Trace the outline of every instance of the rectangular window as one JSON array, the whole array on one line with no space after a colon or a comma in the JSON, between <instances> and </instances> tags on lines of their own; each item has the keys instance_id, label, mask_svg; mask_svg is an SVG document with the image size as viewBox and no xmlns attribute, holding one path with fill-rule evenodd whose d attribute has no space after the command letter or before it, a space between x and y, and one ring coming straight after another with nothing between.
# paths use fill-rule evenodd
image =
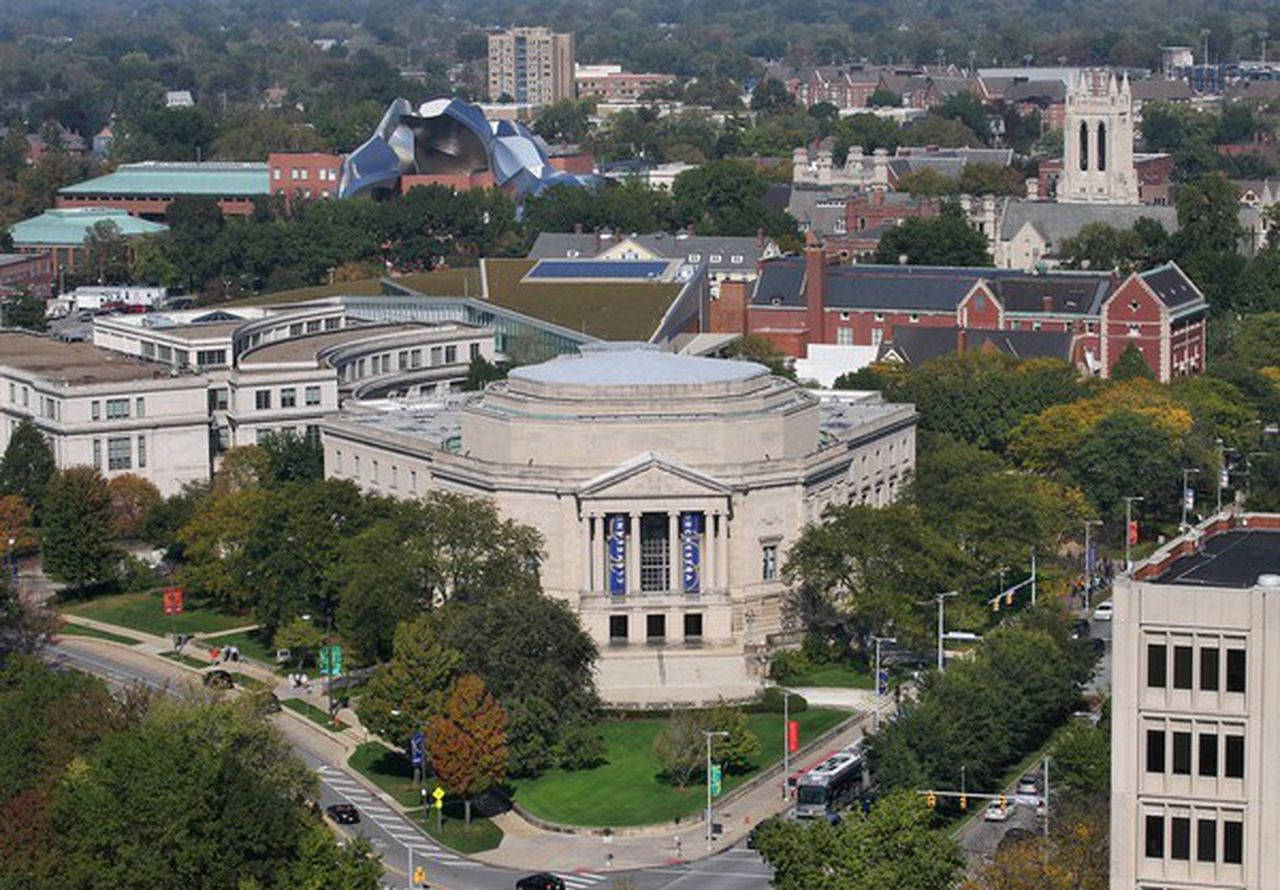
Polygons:
<instances>
[{"instance_id":1,"label":"rectangular window","mask_svg":"<svg viewBox=\"0 0 1280 890\"><path fill-rule=\"evenodd\" d=\"M290 337L295 337L300 336L303 332L303 324L300 322L290 324L289 329L289 333Z\"/></svg>"},{"instance_id":2,"label":"rectangular window","mask_svg":"<svg viewBox=\"0 0 1280 890\"><path fill-rule=\"evenodd\" d=\"M1173 732L1172 737L1172 772L1177 775L1189 775L1191 771L1191 734L1187 732Z\"/></svg>"},{"instance_id":3,"label":"rectangular window","mask_svg":"<svg viewBox=\"0 0 1280 890\"><path fill-rule=\"evenodd\" d=\"M642 514L640 524L640 572L641 590L648 592L666 591L670 589L670 545L668 519L667 514Z\"/></svg>"},{"instance_id":4,"label":"rectangular window","mask_svg":"<svg viewBox=\"0 0 1280 890\"><path fill-rule=\"evenodd\" d=\"M648 640L652 642L660 642L665 640L666 615L660 614L646 614L646 635Z\"/></svg>"},{"instance_id":5,"label":"rectangular window","mask_svg":"<svg viewBox=\"0 0 1280 890\"><path fill-rule=\"evenodd\" d=\"M146 468L146 441L144 436L137 436L137 462L139 468Z\"/></svg>"},{"instance_id":6,"label":"rectangular window","mask_svg":"<svg viewBox=\"0 0 1280 890\"><path fill-rule=\"evenodd\" d=\"M121 470L130 469L132 465L131 442L128 437L110 438L107 442L108 470Z\"/></svg>"},{"instance_id":7,"label":"rectangular window","mask_svg":"<svg viewBox=\"0 0 1280 890\"><path fill-rule=\"evenodd\" d=\"M481 347L479 343L471 343L469 346L469 359L474 360L480 358L481 354Z\"/></svg>"},{"instance_id":8,"label":"rectangular window","mask_svg":"<svg viewBox=\"0 0 1280 890\"><path fill-rule=\"evenodd\" d=\"M1188 861L1190 857L1190 830L1191 820L1186 817L1175 816L1170 819L1170 858L1174 860Z\"/></svg>"},{"instance_id":9,"label":"rectangular window","mask_svg":"<svg viewBox=\"0 0 1280 890\"><path fill-rule=\"evenodd\" d=\"M851 328L837 328L837 345L846 346L853 346L853 332Z\"/></svg>"},{"instance_id":10,"label":"rectangular window","mask_svg":"<svg viewBox=\"0 0 1280 890\"><path fill-rule=\"evenodd\" d=\"M684 636L687 639L701 639L703 632L703 615L700 613L687 613L683 616Z\"/></svg>"},{"instance_id":11,"label":"rectangular window","mask_svg":"<svg viewBox=\"0 0 1280 890\"><path fill-rule=\"evenodd\" d=\"M1244 737L1236 735L1226 735L1224 742L1224 775L1228 778L1243 778L1245 757L1244 744Z\"/></svg>"},{"instance_id":12,"label":"rectangular window","mask_svg":"<svg viewBox=\"0 0 1280 890\"><path fill-rule=\"evenodd\" d=\"M454 364L457 360L457 345L450 345L445 347L445 364Z\"/></svg>"},{"instance_id":13,"label":"rectangular window","mask_svg":"<svg viewBox=\"0 0 1280 890\"><path fill-rule=\"evenodd\" d=\"M186 367L189 363L189 350L175 349L174 352L175 364L181 367Z\"/></svg>"},{"instance_id":14,"label":"rectangular window","mask_svg":"<svg viewBox=\"0 0 1280 890\"><path fill-rule=\"evenodd\" d=\"M1226 667L1226 692L1245 693L1246 659L1246 654L1244 649L1233 648L1227 650Z\"/></svg>"},{"instance_id":15,"label":"rectangular window","mask_svg":"<svg viewBox=\"0 0 1280 890\"><path fill-rule=\"evenodd\" d=\"M416 493L417 491L417 475L416 470L410 470L410 491Z\"/></svg>"},{"instance_id":16,"label":"rectangular window","mask_svg":"<svg viewBox=\"0 0 1280 890\"><path fill-rule=\"evenodd\" d=\"M1165 732L1161 730L1146 730L1146 771L1152 773L1164 773L1166 767L1165 752Z\"/></svg>"},{"instance_id":17,"label":"rectangular window","mask_svg":"<svg viewBox=\"0 0 1280 890\"><path fill-rule=\"evenodd\" d=\"M769 544L762 547L762 580L769 581L775 580L777 575L777 549L776 545Z\"/></svg>"},{"instance_id":18,"label":"rectangular window","mask_svg":"<svg viewBox=\"0 0 1280 890\"><path fill-rule=\"evenodd\" d=\"M1173 689L1192 689L1192 646L1174 646L1173 657Z\"/></svg>"},{"instance_id":19,"label":"rectangular window","mask_svg":"<svg viewBox=\"0 0 1280 890\"><path fill-rule=\"evenodd\" d=\"M1202 818L1197 820L1197 846L1196 857L1197 861L1213 863L1216 859L1216 820Z\"/></svg>"},{"instance_id":20,"label":"rectangular window","mask_svg":"<svg viewBox=\"0 0 1280 890\"><path fill-rule=\"evenodd\" d=\"M304 391L305 404L308 406L316 406L320 404L321 400L320 386L307 386Z\"/></svg>"},{"instance_id":21,"label":"rectangular window","mask_svg":"<svg viewBox=\"0 0 1280 890\"><path fill-rule=\"evenodd\" d=\"M1243 822L1233 820L1225 820L1223 824L1223 862L1230 864L1241 864L1243 851Z\"/></svg>"},{"instance_id":22,"label":"rectangular window","mask_svg":"<svg viewBox=\"0 0 1280 890\"><path fill-rule=\"evenodd\" d=\"M91 420L99 420L101 416L101 408L99 400L93 400L91 403Z\"/></svg>"},{"instance_id":23,"label":"rectangular window","mask_svg":"<svg viewBox=\"0 0 1280 890\"><path fill-rule=\"evenodd\" d=\"M404 370L408 368L408 350L400 350L397 355L397 366L398 370Z\"/></svg>"},{"instance_id":24,"label":"rectangular window","mask_svg":"<svg viewBox=\"0 0 1280 890\"><path fill-rule=\"evenodd\" d=\"M291 387L289 388L282 388L280 392L280 404L281 408L292 408L296 407L296 389Z\"/></svg>"},{"instance_id":25,"label":"rectangular window","mask_svg":"<svg viewBox=\"0 0 1280 890\"><path fill-rule=\"evenodd\" d=\"M165 345L159 345L157 351L157 356L162 361L170 361L173 356L173 352L172 347Z\"/></svg>"},{"instance_id":26,"label":"rectangular window","mask_svg":"<svg viewBox=\"0 0 1280 890\"><path fill-rule=\"evenodd\" d=\"M255 393L255 406L257 410L270 410L271 406L271 394L270 390L257 390Z\"/></svg>"},{"instance_id":27,"label":"rectangular window","mask_svg":"<svg viewBox=\"0 0 1280 890\"><path fill-rule=\"evenodd\" d=\"M1164 820L1162 816L1156 815L1146 815L1145 820L1145 855L1149 858L1163 858L1163 852L1164 846L1163 842Z\"/></svg>"},{"instance_id":28,"label":"rectangular window","mask_svg":"<svg viewBox=\"0 0 1280 890\"><path fill-rule=\"evenodd\" d=\"M1216 777L1218 770L1218 738L1216 733L1200 733L1199 741L1198 775L1205 777Z\"/></svg>"},{"instance_id":29,"label":"rectangular window","mask_svg":"<svg viewBox=\"0 0 1280 890\"><path fill-rule=\"evenodd\" d=\"M1167 681L1167 647L1162 644L1148 644L1147 649L1147 686L1151 688L1165 688Z\"/></svg>"},{"instance_id":30,"label":"rectangular window","mask_svg":"<svg viewBox=\"0 0 1280 890\"><path fill-rule=\"evenodd\" d=\"M142 396L135 399L135 417L142 418L146 416L145 411L145 400Z\"/></svg>"},{"instance_id":31,"label":"rectangular window","mask_svg":"<svg viewBox=\"0 0 1280 890\"><path fill-rule=\"evenodd\" d=\"M96 438L92 440L92 445L93 465L97 468L101 468L102 463L101 446L101 440Z\"/></svg>"},{"instance_id":32,"label":"rectangular window","mask_svg":"<svg viewBox=\"0 0 1280 890\"><path fill-rule=\"evenodd\" d=\"M1219 649L1215 647L1203 647L1200 651L1200 677L1199 688L1203 691L1217 691L1219 687L1219 668L1220 656Z\"/></svg>"},{"instance_id":33,"label":"rectangular window","mask_svg":"<svg viewBox=\"0 0 1280 890\"><path fill-rule=\"evenodd\" d=\"M321 321L317 319L315 320L310 320L306 322L306 333L315 333L321 331Z\"/></svg>"},{"instance_id":34,"label":"rectangular window","mask_svg":"<svg viewBox=\"0 0 1280 890\"><path fill-rule=\"evenodd\" d=\"M430 363L432 367L439 366L442 361L442 351L441 347L432 347L430 353Z\"/></svg>"},{"instance_id":35,"label":"rectangular window","mask_svg":"<svg viewBox=\"0 0 1280 890\"><path fill-rule=\"evenodd\" d=\"M126 398L122 399L110 399L106 400L106 419L120 419L129 417L129 400Z\"/></svg>"},{"instance_id":36,"label":"rectangular window","mask_svg":"<svg viewBox=\"0 0 1280 890\"><path fill-rule=\"evenodd\" d=\"M16 395L16 388L14 382L9 382L8 386L9 396L9 401L12 403L16 403L17 400Z\"/></svg>"},{"instance_id":37,"label":"rectangular window","mask_svg":"<svg viewBox=\"0 0 1280 890\"><path fill-rule=\"evenodd\" d=\"M628 616L624 615L611 615L609 618L609 637L610 643L617 644L625 644L628 640L629 636L628 627Z\"/></svg>"},{"instance_id":38,"label":"rectangular window","mask_svg":"<svg viewBox=\"0 0 1280 890\"><path fill-rule=\"evenodd\" d=\"M341 319L337 317L329 317L324 319L324 328L326 331L339 329Z\"/></svg>"},{"instance_id":39,"label":"rectangular window","mask_svg":"<svg viewBox=\"0 0 1280 890\"><path fill-rule=\"evenodd\" d=\"M422 354L420 349L413 349L410 353L410 367L415 369L421 367L422 361Z\"/></svg>"},{"instance_id":40,"label":"rectangular window","mask_svg":"<svg viewBox=\"0 0 1280 890\"><path fill-rule=\"evenodd\" d=\"M391 465L390 470L390 476L389 487L395 490L398 486L398 469L397 465Z\"/></svg>"},{"instance_id":41,"label":"rectangular window","mask_svg":"<svg viewBox=\"0 0 1280 890\"><path fill-rule=\"evenodd\" d=\"M313 447L319 447L320 443L320 427L317 425L306 425L304 433L306 441Z\"/></svg>"}]
</instances>

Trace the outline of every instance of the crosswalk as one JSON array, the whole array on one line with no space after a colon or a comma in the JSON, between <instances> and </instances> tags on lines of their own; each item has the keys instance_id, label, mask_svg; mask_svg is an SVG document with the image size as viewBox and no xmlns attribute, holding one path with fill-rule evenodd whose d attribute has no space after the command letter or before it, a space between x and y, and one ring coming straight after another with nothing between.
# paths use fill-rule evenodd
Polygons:
<instances>
[{"instance_id":1,"label":"crosswalk","mask_svg":"<svg viewBox=\"0 0 1280 890\"><path fill-rule=\"evenodd\" d=\"M556 872L555 875L565 882L566 887L575 890L583 890L606 880L606 875L589 872L580 872L568 873Z\"/></svg>"}]
</instances>

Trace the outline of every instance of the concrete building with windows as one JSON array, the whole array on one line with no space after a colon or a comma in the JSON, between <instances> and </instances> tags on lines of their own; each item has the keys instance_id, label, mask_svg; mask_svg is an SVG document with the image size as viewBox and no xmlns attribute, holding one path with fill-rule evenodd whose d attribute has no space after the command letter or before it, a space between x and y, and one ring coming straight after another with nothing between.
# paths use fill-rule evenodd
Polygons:
<instances>
[{"instance_id":1,"label":"concrete building with windows","mask_svg":"<svg viewBox=\"0 0 1280 890\"><path fill-rule=\"evenodd\" d=\"M1280 871L1280 847L1274 841L1280 829L1280 708L1273 699L1280 681L1280 514L1243 514L1215 517L1168 544L1117 581L1114 594L1110 878L1111 890L1191 890L1195 888L1271 890Z\"/></svg>"},{"instance_id":2,"label":"concrete building with windows","mask_svg":"<svg viewBox=\"0 0 1280 890\"><path fill-rule=\"evenodd\" d=\"M574 36L570 33L555 33L544 27L519 27L488 35L488 91L490 101L499 101L506 97L515 102L542 105L575 98Z\"/></svg>"},{"instance_id":3,"label":"concrete building with windows","mask_svg":"<svg viewBox=\"0 0 1280 890\"><path fill-rule=\"evenodd\" d=\"M760 689L769 652L798 630L784 613L781 573L787 550L828 504L891 502L915 466L915 411L911 405L885 404L873 393L816 395L754 363L678 356L641 342L583 345L581 354L518 368L480 394L414 402L364 403L322 422L326 475L353 481L366 491L411 499L440 490L493 499L505 517L536 527L545 538L541 575L544 592L570 604L601 649L598 684L608 702L644 706L747 698Z\"/></svg>"}]
</instances>

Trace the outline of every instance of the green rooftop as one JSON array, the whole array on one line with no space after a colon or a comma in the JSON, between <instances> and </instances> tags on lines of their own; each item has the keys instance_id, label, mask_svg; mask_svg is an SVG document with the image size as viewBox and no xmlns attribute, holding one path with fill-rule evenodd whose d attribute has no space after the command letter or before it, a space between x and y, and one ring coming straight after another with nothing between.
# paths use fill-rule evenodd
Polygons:
<instances>
[{"instance_id":1,"label":"green rooftop","mask_svg":"<svg viewBox=\"0 0 1280 890\"><path fill-rule=\"evenodd\" d=\"M199 195L223 197L268 195L269 191L269 176L267 163L231 162L147 162L121 165L111 173L61 188L59 194L77 196L160 196Z\"/></svg>"},{"instance_id":2,"label":"green rooftop","mask_svg":"<svg viewBox=\"0 0 1280 890\"><path fill-rule=\"evenodd\" d=\"M77 208L50 209L35 217L13 224L9 229L15 247L56 246L81 246L90 228L99 222L110 221L126 236L146 235L167 231L166 225L131 216L126 211L114 208L85 207Z\"/></svg>"}]
</instances>

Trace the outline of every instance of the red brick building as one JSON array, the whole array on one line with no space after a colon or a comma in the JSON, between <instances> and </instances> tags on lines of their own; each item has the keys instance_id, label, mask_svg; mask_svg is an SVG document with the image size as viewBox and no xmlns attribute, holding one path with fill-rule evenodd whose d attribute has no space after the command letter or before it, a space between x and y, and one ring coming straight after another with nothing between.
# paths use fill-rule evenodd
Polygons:
<instances>
[{"instance_id":1,"label":"red brick building","mask_svg":"<svg viewBox=\"0 0 1280 890\"><path fill-rule=\"evenodd\" d=\"M51 296L53 272L52 254L46 252L38 253L8 253L0 254L0 295L11 294L27 288L34 294L46 298Z\"/></svg>"},{"instance_id":2,"label":"red brick building","mask_svg":"<svg viewBox=\"0 0 1280 890\"><path fill-rule=\"evenodd\" d=\"M155 221L163 219L170 204L176 197L195 196L215 199L224 215L248 216L253 213L255 199L266 198L269 192L268 164L233 162L168 162L146 161L121 165L108 174L64 187L56 195L56 208L113 208L123 210L131 215Z\"/></svg>"},{"instance_id":3,"label":"red brick building","mask_svg":"<svg viewBox=\"0 0 1280 890\"><path fill-rule=\"evenodd\" d=\"M631 73L619 70L609 70L593 71L591 66L585 66L586 70L578 73L575 77L576 92L579 99L594 98L609 102L634 101L649 90L673 83L677 80L674 75L658 73ZM598 66L604 68L613 66Z\"/></svg>"},{"instance_id":4,"label":"red brick building","mask_svg":"<svg viewBox=\"0 0 1280 890\"><path fill-rule=\"evenodd\" d=\"M843 225L826 237L825 244L828 256L847 262L854 259L867 257L875 251L883 234L907 219L938 217L941 212L941 203L938 199L916 198L906 193L873 189L867 192L859 192L850 197L844 207Z\"/></svg>"},{"instance_id":5,"label":"red brick building","mask_svg":"<svg viewBox=\"0 0 1280 890\"><path fill-rule=\"evenodd\" d=\"M1121 279L1109 274L1080 272L1039 274L994 268L852 265L832 267L821 244L809 244L802 256L764 262L755 283L725 282L709 316L713 332L746 332L762 336L793 357L804 357L810 344L880 347L898 326L939 327L959 330L1041 332L1072 335L1071 356L1083 372L1105 377L1129 344L1138 348L1160 381L1202 372L1205 364L1205 299L1174 263Z\"/></svg>"},{"instance_id":6,"label":"red brick building","mask_svg":"<svg viewBox=\"0 0 1280 890\"><path fill-rule=\"evenodd\" d=\"M268 157L269 187L272 197L282 195L287 202L295 198L308 199L321 199L334 197L337 193L342 163L342 156L320 152L271 152Z\"/></svg>"}]
</instances>

